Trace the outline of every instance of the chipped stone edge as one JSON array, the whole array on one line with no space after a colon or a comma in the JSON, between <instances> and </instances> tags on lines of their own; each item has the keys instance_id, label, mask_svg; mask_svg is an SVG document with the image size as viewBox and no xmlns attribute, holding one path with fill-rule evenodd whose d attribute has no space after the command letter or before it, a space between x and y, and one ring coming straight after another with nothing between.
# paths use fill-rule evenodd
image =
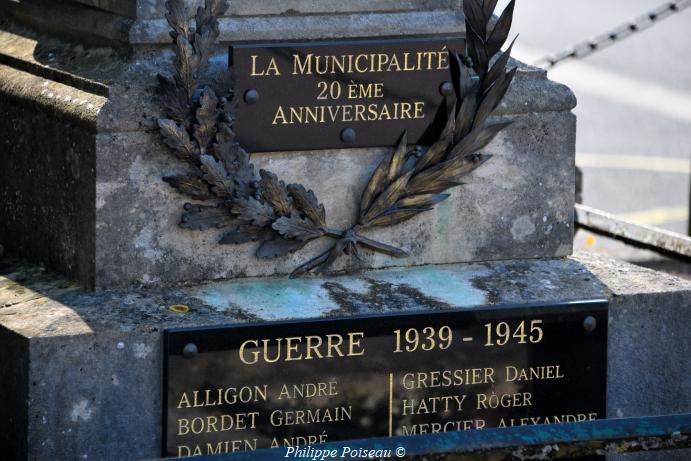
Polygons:
<instances>
[{"instance_id":1,"label":"chipped stone edge","mask_svg":"<svg viewBox=\"0 0 691 461\"><path fill-rule=\"evenodd\" d=\"M41 113L52 113L65 121L91 130L96 131L100 111L107 102L107 98L83 91L70 86L4 65L0 64L0 99L21 107L28 108Z\"/></svg>"}]
</instances>

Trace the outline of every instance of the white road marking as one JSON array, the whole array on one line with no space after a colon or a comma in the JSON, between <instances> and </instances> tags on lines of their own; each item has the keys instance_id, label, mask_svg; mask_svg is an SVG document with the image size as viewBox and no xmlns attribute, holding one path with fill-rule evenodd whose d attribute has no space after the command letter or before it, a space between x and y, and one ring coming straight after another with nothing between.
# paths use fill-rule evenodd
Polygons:
<instances>
[{"instance_id":1,"label":"white road marking","mask_svg":"<svg viewBox=\"0 0 691 461\"><path fill-rule=\"evenodd\" d=\"M687 159L642 155L623 155L605 154L587 153L581 152L576 154L576 162L577 166L587 168L601 168L648 171L655 172L691 174L691 159Z\"/></svg>"},{"instance_id":2,"label":"white road marking","mask_svg":"<svg viewBox=\"0 0 691 461\"><path fill-rule=\"evenodd\" d=\"M647 210L628 213L617 215L623 218L637 223L649 225L661 225L667 223L685 221L689 218L689 209L685 206L680 206L678 207L664 207Z\"/></svg>"},{"instance_id":3,"label":"white road marking","mask_svg":"<svg viewBox=\"0 0 691 461\"><path fill-rule=\"evenodd\" d=\"M612 102L640 109L678 121L691 124L691 93L686 92L664 86L654 81L643 81L621 73L604 69L582 61L569 61L549 71L549 78L566 84L574 90L577 94L581 92L593 95ZM530 63L534 63L549 53L532 47L520 46L516 44L513 55L519 60Z\"/></svg>"}]
</instances>

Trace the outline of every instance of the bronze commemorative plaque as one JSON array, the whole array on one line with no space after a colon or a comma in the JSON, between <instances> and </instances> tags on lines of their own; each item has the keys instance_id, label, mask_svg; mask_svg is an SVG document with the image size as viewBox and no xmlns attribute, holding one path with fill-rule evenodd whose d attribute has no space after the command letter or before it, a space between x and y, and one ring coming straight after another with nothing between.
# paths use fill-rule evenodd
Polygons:
<instances>
[{"instance_id":1,"label":"bronze commemorative plaque","mask_svg":"<svg viewBox=\"0 0 691 461\"><path fill-rule=\"evenodd\" d=\"M607 303L601 300L558 305L522 306L336 319L328 319L166 331L165 337L163 449L164 456L182 457L322 443L343 440L581 421L606 417L606 382Z\"/></svg>"},{"instance_id":2,"label":"bronze commemorative plaque","mask_svg":"<svg viewBox=\"0 0 691 461\"><path fill-rule=\"evenodd\" d=\"M230 50L230 60L235 74L235 91L239 101L235 126L238 142L251 152L303 150L352 147L393 146L404 130L408 130L408 139L414 144L428 145L441 130L445 115L442 111L445 96L453 97L451 52L463 50L465 46L462 37L300 43L232 46Z\"/></svg>"}]
</instances>

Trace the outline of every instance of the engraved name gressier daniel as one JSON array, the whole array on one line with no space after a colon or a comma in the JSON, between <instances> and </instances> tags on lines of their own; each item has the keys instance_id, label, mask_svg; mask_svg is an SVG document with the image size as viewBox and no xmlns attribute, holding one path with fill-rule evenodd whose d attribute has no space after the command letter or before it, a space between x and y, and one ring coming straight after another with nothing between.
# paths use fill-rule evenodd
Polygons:
<instances>
[{"instance_id":1,"label":"engraved name gressier daniel","mask_svg":"<svg viewBox=\"0 0 691 461\"><path fill-rule=\"evenodd\" d=\"M409 52L329 55L321 55L310 53L304 55L292 54L292 64L289 69L281 69L274 57L263 61L259 55L251 55L251 77L256 78L277 77L288 73L295 76L312 75L347 75L370 74L393 72L413 72L449 69L449 52L445 45L439 50ZM389 103L362 103L289 107L278 105L272 120L272 125L314 124L346 122L421 119L425 117L425 101L401 101ZM352 81L343 85L340 81L322 82L317 83L318 101L345 99L355 101L384 98L385 89L383 83L361 83Z\"/></svg>"}]
</instances>

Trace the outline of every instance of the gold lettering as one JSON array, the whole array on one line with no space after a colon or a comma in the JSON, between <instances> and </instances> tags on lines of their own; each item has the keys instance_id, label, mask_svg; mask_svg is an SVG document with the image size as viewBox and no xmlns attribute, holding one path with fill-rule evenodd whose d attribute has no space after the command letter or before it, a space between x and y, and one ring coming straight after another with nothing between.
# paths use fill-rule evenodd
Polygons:
<instances>
[{"instance_id":1,"label":"gold lettering","mask_svg":"<svg viewBox=\"0 0 691 461\"><path fill-rule=\"evenodd\" d=\"M249 345L252 347L258 347L258 341L254 340L248 340L243 342L239 350L240 360L244 363L249 365L256 364L259 359L259 351L252 351L251 354L252 359L248 360L245 355L245 350Z\"/></svg>"},{"instance_id":2,"label":"gold lettering","mask_svg":"<svg viewBox=\"0 0 691 461\"><path fill-rule=\"evenodd\" d=\"M257 71L257 62L258 56L256 55L252 55L251 57L252 67L251 76L262 76L266 74L263 70L261 73Z\"/></svg>"},{"instance_id":3,"label":"gold lettering","mask_svg":"<svg viewBox=\"0 0 691 461\"><path fill-rule=\"evenodd\" d=\"M300 360L303 358L302 354L293 355L293 353L297 353L299 349L299 344L302 338L298 337L291 337L286 339L286 361L291 361Z\"/></svg>"},{"instance_id":4,"label":"gold lettering","mask_svg":"<svg viewBox=\"0 0 691 461\"><path fill-rule=\"evenodd\" d=\"M446 46L445 45L442 52L438 53L438 58L439 56L437 69L440 70L445 70L449 68L449 53Z\"/></svg>"},{"instance_id":5,"label":"gold lettering","mask_svg":"<svg viewBox=\"0 0 691 461\"><path fill-rule=\"evenodd\" d=\"M283 107L282 106L278 106L276 113L276 114L272 123L274 125L275 125L280 122L282 125L288 124Z\"/></svg>"},{"instance_id":6,"label":"gold lettering","mask_svg":"<svg viewBox=\"0 0 691 461\"><path fill-rule=\"evenodd\" d=\"M177 407L179 409L185 407L183 408L188 408L191 406L186 392L183 392L181 398Z\"/></svg>"},{"instance_id":7,"label":"gold lettering","mask_svg":"<svg viewBox=\"0 0 691 461\"><path fill-rule=\"evenodd\" d=\"M301 57L297 54L293 55L294 66L293 75L312 75L312 62L313 54L311 53L304 57L304 61L301 61Z\"/></svg>"},{"instance_id":8,"label":"gold lettering","mask_svg":"<svg viewBox=\"0 0 691 461\"><path fill-rule=\"evenodd\" d=\"M363 54L359 55L355 58L355 68L356 72L361 73L365 73L369 70L367 69L369 68L365 67L364 68L360 66L361 59L367 59L369 55Z\"/></svg>"},{"instance_id":9,"label":"gold lettering","mask_svg":"<svg viewBox=\"0 0 691 461\"><path fill-rule=\"evenodd\" d=\"M361 356L365 354L365 350L361 345L361 341L364 337L364 332L358 332L354 333L348 333L349 339L349 349L348 356Z\"/></svg>"},{"instance_id":10,"label":"gold lettering","mask_svg":"<svg viewBox=\"0 0 691 461\"><path fill-rule=\"evenodd\" d=\"M424 117L424 112L423 112L425 104L424 102L416 102L414 103L415 111L415 117L413 118L419 119L423 119Z\"/></svg>"}]
</instances>

